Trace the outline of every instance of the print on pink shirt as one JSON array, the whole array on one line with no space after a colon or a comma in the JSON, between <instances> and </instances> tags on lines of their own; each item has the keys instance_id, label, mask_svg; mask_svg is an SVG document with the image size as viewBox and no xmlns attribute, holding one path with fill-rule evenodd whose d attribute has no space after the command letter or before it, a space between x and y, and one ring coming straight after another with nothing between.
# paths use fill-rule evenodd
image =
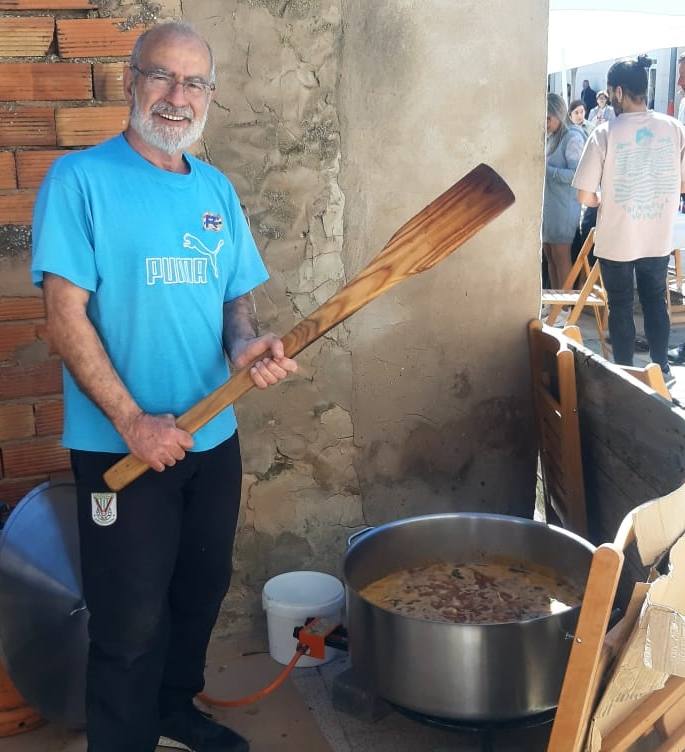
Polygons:
<instances>
[{"instance_id":1,"label":"print on pink shirt","mask_svg":"<svg viewBox=\"0 0 685 752\"><path fill-rule=\"evenodd\" d=\"M615 179L613 185L615 202L619 205L634 219L657 219L663 216L664 210L672 204L673 184L679 179L677 168L678 161L675 149L675 144L673 138L657 137L649 127L644 127L636 131L634 142L621 142L616 145Z\"/></svg>"}]
</instances>

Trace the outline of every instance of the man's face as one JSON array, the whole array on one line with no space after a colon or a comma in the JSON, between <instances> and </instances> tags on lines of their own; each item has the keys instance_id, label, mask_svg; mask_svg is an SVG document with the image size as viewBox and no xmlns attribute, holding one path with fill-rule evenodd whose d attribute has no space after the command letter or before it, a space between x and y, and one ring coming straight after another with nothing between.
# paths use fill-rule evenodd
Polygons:
<instances>
[{"instance_id":1,"label":"man's face","mask_svg":"<svg viewBox=\"0 0 685 752\"><path fill-rule=\"evenodd\" d=\"M577 125L581 125L584 121L585 117L585 109L583 105L579 105L569 112L569 117L572 122Z\"/></svg>"},{"instance_id":2,"label":"man's face","mask_svg":"<svg viewBox=\"0 0 685 752\"><path fill-rule=\"evenodd\" d=\"M679 76L677 84L684 93L685 91L685 60L680 63L678 68L679 72Z\"/></svg>"},{"instance_id":3,"label":"man's face","mask_svg":"<svg viewBox=\"0 0 685 752\"><path fill-rule=\"evenodd\" d=\"M611 105L614 111L617 116L623 112L622 103L623 96L622 87L618 86L615 88L608 86L607 91L609 95Z\"/></svg>"},{"instance_id":4,"label":"man's face","mask_svg":"<svg viewBox=\"0 0 685 752\"><path fill-rule=\"evenodd\" d=\"M588 88L589 86L589 80L583 80L582 84L582 88L583 90Z\"/></svg>"},{"instance_id":5,"label":"man's face","mask_svg":"<svg viewBox=\"0 0 685 752\"><path fill-rule=\"evenodd\" d=\"M130 125L147 144L170 155L187 148L200 138L206 122L211 93L208 88L210 73L209 51L200 39L172 34L161 34L147 43L142 51L138 70L128 69L125 85L131 106Z\"/></svg>"}]
</instances>

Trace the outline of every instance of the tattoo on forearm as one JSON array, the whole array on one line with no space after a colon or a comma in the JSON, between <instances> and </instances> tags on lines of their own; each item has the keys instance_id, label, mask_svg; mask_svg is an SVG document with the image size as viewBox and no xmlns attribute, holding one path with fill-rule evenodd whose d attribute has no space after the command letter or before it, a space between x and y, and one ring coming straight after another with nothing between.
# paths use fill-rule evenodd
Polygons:
<instances>
[{"instance_id":1,"label":"tattoo on forearm","mask_svg":"<svg viewBox=\"0 0 685 752\"><path fill-rule=\"evenodd\" d=\"M256 336L259 332L259 324L257 316L255 300L253 295L251 292L239 299L245 310L245 319L251 331Z\"/></svg>"},{"instance_id":2,"label":"tattoo on forearm","mask_svg":"<svg viewBox=\"0 0 685 752\"><path fill-rule=\"evenodd\" d=\"M239 340L247 340L258 336L259 328L253 294L249 293L225 304L224 309L224 328L223 337L224 347L230 358L233 344Z\"/></svg>"}]
</instances>

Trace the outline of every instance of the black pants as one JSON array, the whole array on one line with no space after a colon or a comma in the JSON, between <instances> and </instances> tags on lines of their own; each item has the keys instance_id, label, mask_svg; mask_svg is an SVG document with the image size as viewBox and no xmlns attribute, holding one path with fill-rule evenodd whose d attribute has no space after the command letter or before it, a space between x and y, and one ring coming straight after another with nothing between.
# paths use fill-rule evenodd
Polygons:
<instances>
[{"instance_id":1,"label":"black pants","mask_svg":"<svg viewBox=\"0 0 685 752\"><path fill-rule=\"evenodd\" d=\"M90 640L86 697L88 752L153 752L159 737L159 718L187 705L202 688L207 644L230 580L232 549L240 502L241 466L237 435L209 451L188 454L185 460L159 474L151 470L117 495L117 520L104 527L93 521L91 493L107 491L101 475L122 455L72 451L72 465L77 485L81 559L85 600L90 611L89 632Z\"/></svg>"},{"instance_id":2,"label":"black pants","mask_svg":"<svg viewBox=\"0 0 685 752\"><path fill-rule=\"evenodd\" d=\"M571 254L572 262L575 263L581 249L591 229L596 226L597 214L597 207L583 207L581 214L579 226L577 230L571 246ZM591 251L588 257L588 261L591 267L595 262L594 253Z\"/></svg>"},{"instance_id":3,"label":"black pants","mask_svg":"<svg viewBox=\"0 0 685 752\"><path fill-rule=\"evenodd\" d=\"M600 265L609 305L609 328L614 359L617 364L632 366L636 334L633 311L634 287L636 280L638 294L643 311L645 332L649 346L651 360L659 365L664 372L668 370L667 352L670 327L667 300L667 276L669 255L661 257L649 257L623 262L600 259Z\"/></svg>"}]
</instances>

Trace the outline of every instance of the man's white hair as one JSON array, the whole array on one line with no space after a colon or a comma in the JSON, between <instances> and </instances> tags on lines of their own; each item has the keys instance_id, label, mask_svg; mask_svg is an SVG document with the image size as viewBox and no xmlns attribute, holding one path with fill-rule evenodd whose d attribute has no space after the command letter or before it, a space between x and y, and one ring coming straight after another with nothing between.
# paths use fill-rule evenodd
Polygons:
<instances>
[{"instance_id":1,"label":"man's white hair","mask_svg":"<svg viewBox=\"0 0 685 752\"><path fill-rule=\"evenodd\" d=\"M160 23L153 26L138 37L133 48L130 59L130 65L140 67L140 61L145 44L153 38L159 35L172 34L190 38L194 38L202 42L206 47L208 51L210 63L210 75L209 79L210 83L215 83L215 66L213 53L209 44L199 32L189 23L182 21L171 20Z\"/></svg>"}]
</instances>

